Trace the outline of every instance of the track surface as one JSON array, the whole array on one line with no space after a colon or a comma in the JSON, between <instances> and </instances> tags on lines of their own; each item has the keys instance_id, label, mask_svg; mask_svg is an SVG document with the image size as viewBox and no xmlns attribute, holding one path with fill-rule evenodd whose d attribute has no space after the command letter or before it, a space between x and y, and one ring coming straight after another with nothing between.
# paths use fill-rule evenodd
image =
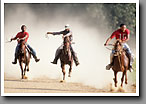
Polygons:
<instances>
[{"instance_id":1,"label":"track surface","mask_svg":"<svg viewBox=\"0 0 146 104\"><path fill-rule=\"evenodd\" d=\"M82 85L84 84L76 83L68 82L60 83L60 80L56 79L37 79L29 80L27 79L23 80L15 78L12 78L8 77L10 78L5 78L4 83L4 93L106 93L117 92L115 93L119 92L124 92L122 91L121 90L119 91L114 91L114 89L109 87L110 88L97 89L93 87ZM134 86L130 86L130 90L126 91L124 91L125 92L135 93L136 91L136 87Z\"/></svg>"}]
</instances>

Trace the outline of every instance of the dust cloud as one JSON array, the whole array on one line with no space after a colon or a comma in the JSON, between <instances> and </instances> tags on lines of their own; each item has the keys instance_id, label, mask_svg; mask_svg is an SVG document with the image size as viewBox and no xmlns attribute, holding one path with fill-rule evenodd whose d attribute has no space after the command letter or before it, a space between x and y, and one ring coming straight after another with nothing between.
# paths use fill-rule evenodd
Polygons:
<instances>
[{"instance_id":1,"label":"dust cloud","mask_svg":"<svg viewBox=\"0 0 146 104\"><path fill-rule=\"evenodd\" d=\"M110 51L104 47L104 43L110 34L106 26L106 31L102 30L102 31L98 29L96 25L90 22L91 20L88 14L85 13L82 7L78 8L71 8L66 4L5 4L4 31L4 41L6 41L17 34L20 30L21 25L24 24L27 26L27 31L30 35L28 42L32 48L36 51L38 59L39 57L41 62L36 63L32 57L30 64L30 72L26 74L28 75L29 79L40 78L48 79L46 78L62 79L62 74L60 65L60 61L58 61L58 65L54 65L50 63L54 58L56 49L61 45L62 41L62 36L57 35L57 36L48 35L48 38L45 37L46 32L51 31L59 31L64 29L64 24L70 24L70 27L73 32L73 39L75 43L73 47L79 59L80 65L76 67L75 64L73 65L72 76L71 78L67 78L68 70L69 66L66 66L66 75L67 81L83 83L84 84L96 87L97 88L102 88L108 85L113 82L113 74L112 70L108 71L105 70L105 66L109 63L109 59ZM11 63L14 58L14 53L17 43L18 42L14 41L10 43L4 43L4 71L6 76L20 78L21 75L19 65L20 64L14 65ZM107 20L102 22L108 22ZM102 10L98 12L103 12ZM101 20L96 20L99 21Z\"/></svg>"}]
</instances>

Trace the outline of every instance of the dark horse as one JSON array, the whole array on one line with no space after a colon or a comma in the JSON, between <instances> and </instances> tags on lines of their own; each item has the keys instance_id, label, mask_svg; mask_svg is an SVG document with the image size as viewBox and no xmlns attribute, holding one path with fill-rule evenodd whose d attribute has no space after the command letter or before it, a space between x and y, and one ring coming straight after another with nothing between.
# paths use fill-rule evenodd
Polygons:
<instances>
[{"instance_id":1,"label":"dark horse","mask_svg":"<svg viewBox=\"0 0 146 104\"><path fill-rule=\"evenodd\" d=\"M20 40L20 44L18 53L18 57L19 63L21 70L22 79L27 79L26 74L25 76L26 70L26 68L28 72L29 70L29 66L31 55L29 49L26 47L25 42L24 40ZM23 62L25 66L23 69Z\"/></svg>"},{"instance_id":2,"label":"dark horse","mask_svg":"<svg viewBox=\"0 0 146 104\"><path fill-rule=\"evenodd\" d=\"M68 77L71 77L72 67L73 63L73 59L70 48L71 43L69 38L67 35L65 38L64 36L63 46L63 50L62 48L60 57L61 65L61 66L63 74L63 80L60 81L63 82L65 81L65 73L66 75L65 69L65 65L67 64L71 67L69 69L69 73Z\"/></svg>"},{"instance_id":3,"label":"dark horse","mask_svg":"<svg viewBox=\"0 0 146 104\"><path fill-rule=\"evenodd\" d=\"M127 84L127 71L129 68L129 60L127 56L125 50L124 52L122 44L120 40L117 40L114 46L115 53L114 56L113 61L113 65L112 70L113 68L115 78L113 79L115 83L115 87L117 87L117 74L118 72L122 72L121 85L122 88L123 86L124 76L125 78L125 84Z\"/></svg>"}]
</instances>

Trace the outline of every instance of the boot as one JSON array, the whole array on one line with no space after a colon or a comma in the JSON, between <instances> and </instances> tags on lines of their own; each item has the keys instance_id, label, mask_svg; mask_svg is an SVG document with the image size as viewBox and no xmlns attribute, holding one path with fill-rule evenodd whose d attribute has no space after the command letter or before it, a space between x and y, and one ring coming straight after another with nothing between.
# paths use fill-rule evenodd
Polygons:
<instances>
[{"instance_id":1,"label":"boot","mask_svg":"<svg viewBox=\"0 0 146 104\"><path fill-rule=\"evenodd\" d=\"M80 64L77 57L74 52L72 52L73 58L76 65L77 66Z\"/></svg>"},{"instance_id":2,"label":"boot","mask_svg":"<svg viewBox=\"0 0 146 104\"><path fill-rule=\"evenodd\" d=\"M35 55L34 58L36 62L40 61L40 59L38 59Z\"/></svg>"},{"instance_id":3,"label":"boot","mask_svg":"<svg viewBox=\"0 0 146 104\"><path fill-rule=\"evenodd\" d=\"M53 62L50 63L54 64L57 64L57 62L60 56L60 52L57 56L56 54L54 61L53 59Z\"/></svg>"},{"instance_id":4,"label":"boot","mask_svg":"<svg viewBox=\"0 0 146 104\"><path fill-rule=\"evenodd\" d=\"M79 64L80 64L77 57L76 58L75 56L74 61L77 67Z\"/></svg>"},{"instance_id":5,"label":"boot","mask_svg":"<svg viewBox=\"0 0 146 104\"><path fill-rule=\"evenodd\" d=\"M129 67L129 71L132 72L133 72L133 69L131 65Z\"/></svg>"},{"instance_id":6,"label":"boot","mask_svg":"<svg viewBox=\"0 0 146 104\"><path fill-rule=\"evenodd\" d=\"M77 61L75 61L76 66L78 66L80 63Z\"/></svg>"},{"instance_id":7,"label":"boot","mask_svg":"<svg viewBox=\"0 0 146 104\"><path fill-rule=\"evenodd\" d=\"M128 54L129 62L129 71L132 72L133 72L132 61L133 63L133 58L131 54Z\"/></svg>"},{"instance_id":8,"label":"boot","mask_svg":"<svg viewBox=\"0 0 146 104\"><path fill-rule=\"evenodd\" d=\"M12 63L13 64L17 64L17 59L16 57Z\"/></svg>"},{"instance_id":9,"label":"boot","mask_svg":"<svg viewBox=\"0 0 146 104\"><path fill-rule=\"evenodd\" d=\"M35 61L37 62L41 60L36 58Z\"/></svg>"},{"instance_id":10,"label":"boot","mask_svg":"<svg viewBox=\"0 0 146 104\"><path fill-rule=\"evenodd\" d=\"M52 64L57 64L57 60L55 58L52 63L51 61Z\"/></svg>"},{"instance_id":11,"label":"boot","mask_svg":"<svg viewBox=\"0 0 146 104\"><path fill-rule=\"evenodd\" d=\"M106 70L110 70L111 67L112 69L113 64L113 60L114 56L111 52L110 59L110 64L109 64L106 66Z\"/></svg>"},{"instance_id":12,"label":"boot","mask_svg":"<svg viewBox=\"0 0 146 104\"><path fill-rule=\"evenodd\" d=\"M110 70L110 67L111 69L113 65L111 63L106 66L106 70Z\"/></svg>"}]
</instances>

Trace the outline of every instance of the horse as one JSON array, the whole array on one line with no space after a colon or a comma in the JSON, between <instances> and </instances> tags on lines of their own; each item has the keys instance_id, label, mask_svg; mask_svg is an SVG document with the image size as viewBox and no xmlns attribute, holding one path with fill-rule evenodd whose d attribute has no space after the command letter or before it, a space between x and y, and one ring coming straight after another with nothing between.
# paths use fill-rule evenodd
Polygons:
<instances>
[{"instance_id":1,"label":"horse","mask_svg":"<svg viewBox=\"0 0 146 104\"><path fill-rule=\"evenodd\" d=\"M68 77L71 77L72 68L73 62L73 57L71 53L70 47L71 43L69 37L67 36L65 37L64 37L63 41L64 39L63 44L63 49L61 50L60 59L61 65L63 76L63 80L59 81L62 82L66 81L65 80L65 73L66 75L65 69L65 65L69 65L70 66L69 70Z\"/></svg>"},{"instance_id":2,"label":"horse","mask_svg":"<svg viewBox=\"0 0 146 104\"><path fill-rule=\"evenodd\" d=\"M123 46L120 40L117 40L114 46L115 54L114 52L113 65L112 69L114 72L115 79L114 77L113 79L115 83L115 87L117 87L117 74L118 72L122 72L121 85L122 88L123 86L124 76L125 78L125 84L128 84L127 79L127 71L129 68L129 60L130 62L129 58L128 58L126 53L124 49L123 51Z\"/></svg>"},{"instance_id":3,"label":"horse","mask_svg":"<svg viewBox=\"0 0 146 104\"><path fill-rule=\"evenodd\" d=\"M31 53L27 46L25 45L25 41L24 40L20 40L19 51L18 52L18 56L19 64L21 69L21 73L22 79L27 79L27 76L25 75L26 71L26 67L28 72L29 70L29 62L30 64ZM24 63L25 67L23 69L23 65Z\"/></svg>"}]
</instances>

